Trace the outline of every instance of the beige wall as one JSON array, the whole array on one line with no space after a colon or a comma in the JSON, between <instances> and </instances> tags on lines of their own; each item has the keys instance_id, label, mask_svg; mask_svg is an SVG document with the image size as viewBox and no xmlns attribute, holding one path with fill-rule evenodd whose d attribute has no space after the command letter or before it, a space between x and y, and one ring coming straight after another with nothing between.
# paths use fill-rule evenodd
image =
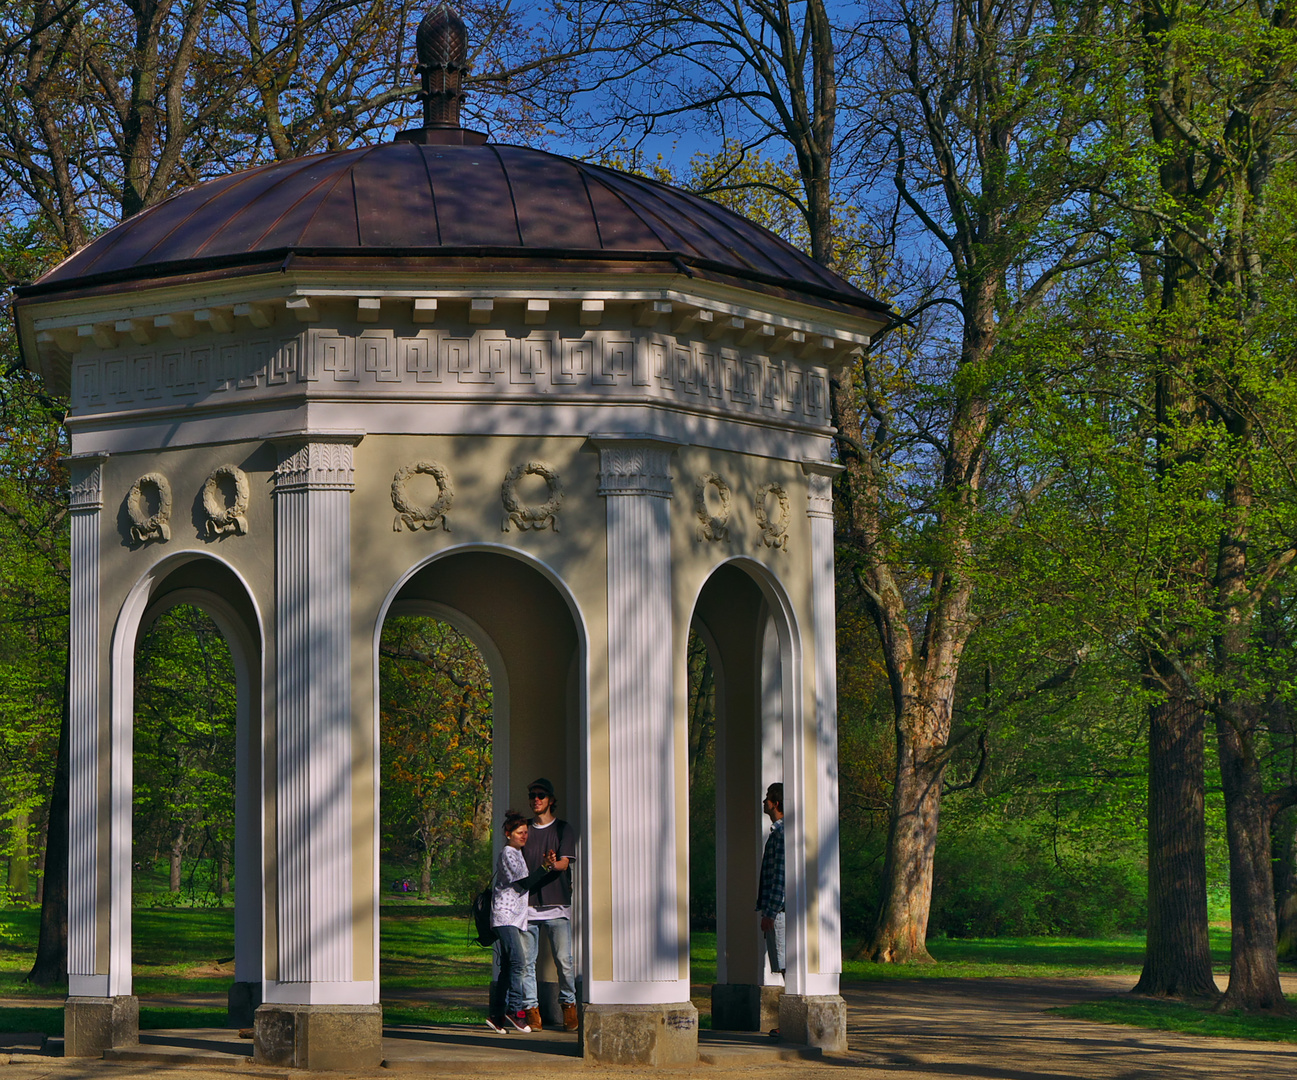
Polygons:
<instances>
[{"instance_id":1,"label":"beige wall","mask_svg":"<svg viewBox=\"0 0 1297 1080\"><path fill-rule=\"evenodd\" d=\"M597 494L599 458L585 437L541 438L369 434L355 450L355 491L351 497L352 623L353 804L356 979L374 978L376 821L374 651L381 612L416 567L429 566L401 595L444 603L465 613L486 630L510 669L509 787L496 804L522 805L527 782L541 772L556 780L570 812L586 801L573 765L583 723L570 730L568 682L572 653L588 643L588 699L578 676L577 699L588 701L591 836L582 837L594 880L592 977L610 979L611 927L607 907L609 844L608 734L605 695L606 598L605 501ZM256 442L115 455L104 465L101 626L106 661L118 610L148 568L183 553L213 556L227 563L246 584L262 619L268 673L274 665L273 446ZM688 822L685 647L695 604L710 574L723 562L738 559L767 570L792 605L793 634L804 662L813 654L806 485L799 463L685 446L673 461L672 535L675 665L677 848L679 855L679 925L688 926ZM510 467L531 460L545 461L560 475L564 494L555 529L504 531L500 485ZM435 460L448 470L455 489L448 529L412 530L396 519L390 490L396 469L420 460ZM249 479L248 535L205 536L200 491L213 467L235 463ZM151 470L166 474L174 494L170 541L131 544L124 500L131 483ZM694 505L695 482L705 472L717 472L733 489L728 541L699 540ZM778 482L788 493L787 550L762 544L752 504L758 486ZM274 770L268 769L264 793L267 975L274 977ZM529 569L510 576L486 556L458 557L439 565L436 557L461 549L513 551L562 582L576 614L572 619L559 593ZM274 763L273 673L266 681L265 760ZM408 485L411 501L431 501L437 494L432 477L420 476ZM808 662L801 686L806 717L813 717L813 671ZM544 500L544 484L534 477L519 484L521 499ZM168 584L204 584L202 570L191 567ZM103 716L108 714L109 672L104 669ZM547 698L542 690L550 678L559 691ZM732 895L746 895L745 882L734 881ZM100 788L106 823L107 774ZM681 978L687 977L687 954L681 951ZM811 722L806 753L815 752Z\"/></svg>"}]
</instances>

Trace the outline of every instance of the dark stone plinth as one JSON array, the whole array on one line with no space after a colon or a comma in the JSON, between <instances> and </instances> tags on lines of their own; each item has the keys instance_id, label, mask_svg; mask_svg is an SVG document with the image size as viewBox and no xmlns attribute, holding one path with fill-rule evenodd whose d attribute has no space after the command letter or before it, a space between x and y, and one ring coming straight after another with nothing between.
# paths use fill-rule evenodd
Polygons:
<instances>
[{"instance_id":1,"label":"dark stone plinth","mask_svg":"<svg viewBox=\"0 0 1297 1080\"><path fill-rule=\"evenodd\" d=\"M819 996L784 994L779 1001L779 1027L783 1041L815 1047L827 1052L843 1052L847 1049L846 1028L846 1003L840 995Z\"/></svg>"},{"instance_id":2,"label":"dark stone plinth","mask_svg":"<svg viewBox=\"0 0 1297 1080\"><path fill-rule=\"evenodd\" d=\"M586 1061L602 1064L662 1066L696 1064L698 1052L698 1012L692 1004L685 1002L665 1005L629 1005L587 1004L581 1011L581 1041Z\"/></svg>"},{"instance_id":3,"label":"dark stone plinth","mask_svg":"<svg viewBox=\"0 0 1297 1080\"><path fill-rule=\"evenodd\" d=\"M136 1045L139 1041L139 999L132 995L107 997L68 997L65 1004L64 1057L98 1057L111 1048Z\"/></svg>"},{"instance_id":4,"label":"dark stone plinth","mask_svg":"<svg viewBox=\"0 0 1297 1080\"><path fill-rule=\"evenodd\" d=\"M382 1012L379 1006L263 1004L256 1009L254 1027L254 1062L265 1065L294 1067L315 1070L353 1070L378 1068L382 1061Z\"/></svg>"}]
</instances>

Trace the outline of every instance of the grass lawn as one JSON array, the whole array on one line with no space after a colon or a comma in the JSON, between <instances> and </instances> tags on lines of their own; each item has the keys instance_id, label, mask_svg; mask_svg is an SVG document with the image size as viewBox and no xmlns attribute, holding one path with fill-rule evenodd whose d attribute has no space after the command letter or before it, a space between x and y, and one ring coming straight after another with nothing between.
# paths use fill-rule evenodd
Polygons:
<instances>
[{"instance_id":1,"label":"grass lawn","mask_svg":"<svg viewBox=\"0 0 1297 1080\"><path fill-rule=\"evenodd\" d=\"M1130 975L1133 986L1143 965L1144 936L1140 933L1100 939L1055 937L939 939L927 943L935 964L874 964L865 959L852 957L861 944L857 941L845 941L843 982L860 982L918 978L1065 977L1084 975ZM1227 972L1229 963L1229 930L1213 928L1209 931L1214 970Z\"/></svg>"},{"instance_id":2,"label":"grass lawn","mask_svg":"<svg viewBox=\"0 0 1297 1080\"><path fill-rule=\"evenodd\" d=\"M1210 1005L1123 996L1051 1010L1059 1015L1077 1019L1183 1033L1196 1036L1220 1037L1297 1043L1297 1019L1271 1016L1250 1016L1235 1011L1217 1012ZM1289 1002L1297 1007L1297 996L1288 995Z\"/></svg>"},{"instance_id":3,"label":"grass lawn","mask_svg":"<svg viewBox=\"0 0 1297 1080\"><path fill-rule=\"evenodd\" d=\"M469 943L467 910L406 901L382 906L382 995L388 1024L425 1024L480 1021L478 1009L410 1001L408 992L436 988L484 987L490 979L491 952ZM1128 976L1133 986L1142 965L1144 942L1139 934L1102 939L1052 938L940 939L929 943L933 964L876 965L852 956L859 943L848 941L845 948L844 982L937 978ZM140 996L227 992L233 980L233 909L156 907L134 909L135 989ZM1202 1035L1297 1041L1297 1022L1273 1018L1241 1017L1181 1003L1119 998L1059 1010L1064 1016ZM0 938L0 1030L62 1034L64 988L44 990L23 983L37 939L39 913L34 909L12 908L0 911L0 926L8 926L9 938ZM142 1004L142 1028L225 1026L225 1010L217 1006L171 1008ZM692 982L702 986L715 981L716 934L692 934ZM1211 943L1217 971L1228 970L1228 931L1212 928ZM50 1006L5 1007L4 998L50 998Z\"/></svg>"}]
</instances>

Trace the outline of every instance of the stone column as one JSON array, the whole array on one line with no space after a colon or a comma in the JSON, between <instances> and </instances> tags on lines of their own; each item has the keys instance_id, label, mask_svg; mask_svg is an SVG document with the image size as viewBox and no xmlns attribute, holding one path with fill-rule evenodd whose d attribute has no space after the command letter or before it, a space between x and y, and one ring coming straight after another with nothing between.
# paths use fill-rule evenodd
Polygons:
<instances>
[{"instance_id":1,"label":"stone column","mask_svg":"<svg viewBox=\"0 0 1297 1080\"><path fill-rule=\"evenodd\" d=\"M673 493L668 461L676 445L647 436L594 436L601 455L600 493L606 500L607 540L607 654L611 867L611 979L590 979L582 1029L584 1057L602 1063L662 1065L695 1062L697 1054L697 1012L690 1002L687 921L682 920L677 866L678 790L674 722L670 506Z\"/></svg>"},{"instance_id":2,"label":"stone column","mask_svg":"<svg viewBox=\"0 0 1297 1080\"><path fill-rule=\"evenodd\" d=\"M138 1042L138 1001L131 993L129 862L123 898L120 869L112 855L122 844L121 828L126 827L125 843L129 845L129 771L126 778L127 813L122 817L118 771L122 765L120 747L110 746L107 760L101 755L103 725L101 673L104 669L104 651L100 633L100 541L104 455L84 454L66 459L71 471L70 520L69 791L69 882L68 949L69 992L65 1015L65 1057L96 1057L109 1048Z\"/></svg>"},{"instance_id":3,"label":"stone column","mask_svg":"<svg viewBox=\"0 0 1297 1080\"><path fill-rule=\"evenodd\" d=\"M805 740L800 732L794 737L798 749L810 741L813 748L810 758L800 763L802 777L814 777L814 805L793 804L789 813L792 825L788 837L788 923L791 948L788 955L787 990L780 1003L780 1031L785 1040L839 1052L846 1049L846 1006L838 991L841 964L839 850L838 838L835 617L832 477L843 468L830 462L803 462L808 484L807 514L810 519L813 605L812 611L815 722L814 740ZM810 786L803 781L796 786L805 792Z\"/></svg>"},{"instance_id":4,"label":"stone column","mask_svg":"<svg viewBox=\"0 0 1297 1080\"><path fill-rule=\"evenodd\" d=\"M381 1019L375 980L354 980L352 793L350 494L353 490L353 448L362 437L360 432L302 432L274 439L280 455L275 477L275 717L274 752L277 870L275 883L277 935L274 976L265 980L265 1002L255 1011L255 1061L318 1069L377 1067L381 1061Z\"/></svg>"}]
</instances>

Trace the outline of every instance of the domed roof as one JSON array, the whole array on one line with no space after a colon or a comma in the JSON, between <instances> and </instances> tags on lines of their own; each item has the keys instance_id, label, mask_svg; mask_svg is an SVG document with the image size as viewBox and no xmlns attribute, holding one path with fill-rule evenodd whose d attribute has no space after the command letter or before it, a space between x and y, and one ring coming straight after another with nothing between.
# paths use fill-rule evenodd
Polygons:
<instances>
[{"instance_id":1,"label":"domed roof","mask_svg":"<svg viewBox=\"0 0 1297 1080\"><path fill-rule=\"evenodd\" d=\"M823 267L777 236L713 202L647 179L523 147L398 142L275 163L193 186L117 225L21 292L30 296L116 283L178 278L216 269L261 266L290 260L293 265L429 271L444 268L555 271L681 272L877 315L888 308Z\"/></svg>"}]
</instances>

